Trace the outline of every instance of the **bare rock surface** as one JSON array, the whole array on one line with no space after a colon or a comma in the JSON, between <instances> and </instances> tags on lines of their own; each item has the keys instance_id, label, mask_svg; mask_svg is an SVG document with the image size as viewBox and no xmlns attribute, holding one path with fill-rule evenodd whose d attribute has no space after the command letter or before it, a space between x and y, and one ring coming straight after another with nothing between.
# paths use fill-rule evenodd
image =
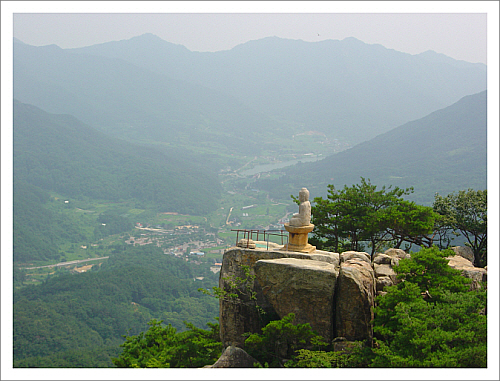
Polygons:
<instances>
[{"instance_id":1,"label":"bare rock surface","mask_svg":"<svg viewBox=\"0 0 500 381\"><path fill-rule=\"evenodd\" d=\"M392 286L394 283L392 279L388 276L382 276L376 278L376 287L377 295L379 295L384 291L385 287Z\"/></svg>"},{"instance_id":2,"label":"bare rock surface","mask_svg":"<svg viewBox=\"0 0 500 381\"><path fill-rule=\"evenodd\" d=\"M481 282L487 282L487 269L483 268L474 267L473 263L469 260L464 257L459 255L454 255L456 256L446 257L449 261L448 265L453 268L461 271L462 275L472 280L470 288L472 290L479 289L481 286Z\"/></svg>"},{"instance_id":3,"label":"bare rock surface","mask_svg":"<svg viewBox=\"0 0 500 381\"><path fill-rule=\"evenodd\" d=\"M214 368L253 368L258 361L251 356L244 350L240 348L233 346L228 346L224 351L216 363L207 367Z\"/></svg>"},{"instance_id":4,"label":"bare rock surface","mask_svg":"<svg viewBox=\"0 0 500 381\"><path fill-rule=\"evenodd\" d=\"M374 272L370 264L364 261L356 260L351 259L341 263L338 280L335 315L336 321L336 332L337 336L345 337L349 341L366 340L371 344L373 337L373 331L370 323L373 318L373 306L375 294L375 281Z\"/></svg>"},{"instance_id":5,"label":"bare rock surface","mask_svg":"<svg viewBox=\"0 0 500 381\"><path fill-rule=\"evenodd\" d=\"M255 266L255 272L263 293L281 319L290 313L295 313L294 324L302 324L309 323L313 329L327 341L333 339L333 310L334 294L338 273L336 266L327 262L290 258L259 260Z\"/></svg>"},{"instance_id":6,"label":"bare rock surface","mask_svg":"<svg viewBox=\"0 0 500 381\"><path fill-rule=\"evenodd\" d=\"M375 264L387 264L391 265L393 262L393 257L390 256L386 254L380 253L376 253L373 257L373 261L371 261Z\"/></svg>"},{"instance_id":7,"label":"bare rock surface","mask_svg":"<svg viewBox=\"0 0 500 381\"><path fill-rule=\"evenodd\" d=\"M391 265L389 264L378 264L374 263L373 266L375 277L390 277L394 283L396 280L396 274Z\"/></svg>"},{"instance_id":8,"label":"bare rock surface","mask_svg":"<svg viewBox=\"0 0 500 381\"><path fill-rule=\"evenodd\" d=\"M249 288L256 293L257 300L253 301L244 295L234 302L220 299L219 304L219 319L221 338L224 347L231 345L243 348L245 339L242 335L247 332L260 333L261 325L261 318L256 307L256 303L270 316L278 314L264 295L260 284L255 280L249 282ZM252 249L234 247L225 252L219 278L219 287L230 292L230 284L232 279L246 277L242 266L248 266L251 276L256 276L254 267L257 261L284 258L292 258L304 260L321 262L336 267L339 263L339 254L322 251L316 251L310 254L278 250Z\"/></svg>"},{"instance_id":9,"label":"bare rock surface","mask_svg":"<svg viewBox=\"0 0 500 381\"><path fill-rule=\"evenodd\" d=\"M341 263L351 259L358 259L364 261L368 263L371 263L371 256L367 253L365 252L347 251L340 254L340 261Z\"/></svg>"},{"instance_id":10,"label":"bare rock surface","mask_svg":"<svg viewBox=\"0 0 500 381\"><path fill-rule=\"evenodd\" d=\"M456 247L452 247L452 248L457 256L460 256L470 261L473 266L475 260L473 251L470 247L466 246L454 246Z\"/></svg>"}]
</instances>

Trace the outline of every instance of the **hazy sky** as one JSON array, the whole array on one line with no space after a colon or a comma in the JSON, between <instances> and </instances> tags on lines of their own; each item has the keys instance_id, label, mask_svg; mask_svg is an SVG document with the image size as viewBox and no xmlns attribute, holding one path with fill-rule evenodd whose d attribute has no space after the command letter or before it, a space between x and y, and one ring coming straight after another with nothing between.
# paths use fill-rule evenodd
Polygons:
<instances>
[{"instance_id":1,"label":"hazy sky","mask_svg":"<svg viewBox=\"0 0 500 381\"><path fill-rule=\"evenodd\" d=\"M422 2L418 4L411 2L327 2L180 2L83 2L43 2L13 2L13 35L29 45L41 45L55 44L63 48L80 47L110 41L126 39L146 33L152 33L167 41L185 46L192 51L213 51L226 50L244 42L271 36L309 41L319 41L327 39L341 39L352 36L370 44L380 44L388 48L413 54L431 50L465 61L486 63L487 37L487 22L492 21L487 13L495 2Z\"/></svg>"}]
</instances>

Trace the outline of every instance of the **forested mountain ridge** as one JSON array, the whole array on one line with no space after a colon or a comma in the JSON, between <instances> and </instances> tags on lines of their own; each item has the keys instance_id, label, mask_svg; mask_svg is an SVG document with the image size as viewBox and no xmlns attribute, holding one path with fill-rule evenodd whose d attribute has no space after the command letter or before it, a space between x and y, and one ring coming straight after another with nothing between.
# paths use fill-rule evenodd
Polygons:
<instances>
[{"instance_id":1,"label":"forested mountain ridge","mask_svg":"<svg viewBox=\"0 0 500 381\"><path fill-rule=\"evenodd\" d=\"M416 190L412 198L419 203L429 206L433 201L435 192L443 195L463 189L486 189L487 161L487 146L486 138L487 130L486 109L487 92L484 92L464 97L453 105L432 113L425 117L405 124L368 141L314 163L305 163L289 168L286 176L274 181L262 180L257 183L262 189L269 190L272 194L283 193L285 187L292 190L305 183L317 195L326 193L326 184L333 184L340 189L346 184L354 184L359 182L360 177L370 178L374 184L407 187L413 186Z\"/></svg>"},{"instance_id":2,"label":"forested mountain ridge","mask_svg":"<svg viewBox=\"0 0 500 381\"><path fill-rule=\"evenodd\" d=\"M97 129L120 138L150 142L161 142L171 147L187 146L196 151L206 147L214 149L237 149L243 152L258 152L262 146L258 141L258 136L265 132L268 136L280 133L280 123L243 105L233 97L217 91L148 70L129 63L123 60L72 53L53 45L38 47L14 42L14 97L24 103L32 104L48 112L60 114L69 114Z\"/></svg>"},{"instance_id":3,"label":"forested mountain ridge","mask_svg":"<svg viewBox=\"0 0 500 381\"><path fill-rule=\"evenodd\" d=\"M156 206L158 211L203 214L214 209L221 189L216 176L205 168L199 167L173 154L153 148L148 148L111 138L82 123L72 116L50 114L36 107L14 101L14 177L17 183L26 182L45 190L59 193L69 197L86 196L95 199L116 201L133 198Z\"/></svg>"},{"instance_id":4,"label":"forested mountain ridge","mask_svg":"<svg viewBox=\"0 0 500 381\"><path fill-rule=\"evenodd\" d=\"M51 209L49 193L54 193L73 200L84 199L113 202L134 201L139 208L149 208L159 212L176 212L202 216L217 208L221 188L216 175L206 168L198 166L175 154L157 149L144 147L109 137L80 122L72 116L49 114L34 106L14 101L13 157L14 181L14 262L20 263L36 260L60 260L59 244L76 243L101 238L90 235L95 226L84 226L83 217L71 217ZM123 225L122 217L115 217L116 222ZM92 225L100 226L96 216Z\"/></svg>"},{"instance_id":5,"label":"forested mountain ridge","mask_svg":"<svg viewBox=\"0 0 500 381\"><path fill-rule=\"evenodd\" d=\"M392 50L379 45L366 44L354 38L321 41L316 43L270 37L241 44L230 50L211 53L192 52L182 46L169 43L152 34L146 34L135 38L68 50L75 53L121 59L143 68L174 78L216 90L238 99L245 105L275 119L297 123L307 130L321 131L332 138L341 138L357 143L369 139L411 120L417 119L457 101L463 96L486 90L486 66L459 61L431 52L413 55Z\"/></svg>"}]
</instances>

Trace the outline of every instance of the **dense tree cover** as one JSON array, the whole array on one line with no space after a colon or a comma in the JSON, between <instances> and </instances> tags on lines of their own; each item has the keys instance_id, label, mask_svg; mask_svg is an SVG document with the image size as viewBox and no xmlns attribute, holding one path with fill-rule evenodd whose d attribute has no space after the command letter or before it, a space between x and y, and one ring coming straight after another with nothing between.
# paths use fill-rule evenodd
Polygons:
<instances>
[{"instance_id":1,"label":"dense tree cover","mask_svg":"<svg viewBox=\"0 0 500 381\"><path fill-rule=\"evenodd\" d=\"M15 101L14 106L14 178L18 181L26 182L47 191L52 191L76 199L84 197L100 200L118 201L134 199L156 208L160 211L193 214L206 214L216 208L216 202L221 190L216 175L204 167L195 165L173 153L155 148L148 148L108 137L70 116L49 114L35 107Z\"/></svg>"},{"instance_id":2,"label":"dense tree cover","mask_svg":"<svg viewBox=\"0 0 500 381\"><path fill-rule=\"evenodd\" d=\"M58 248L59 244L66 242L81 242L89 238L79 226L79 222L61 213L56 213L49 208L49 193L36 186L16 179L14 183L13 202L13 256L14 262L27 262L35 260L50 260L59 259L60 254Z\"/></svg>"},{"instance_id":3,"label":"dense tree cover","mask_svg":"<svg viewBox=\"0 0 500 381\"><path fill-rule=\"evenodd\" d=\"M369 366L382 367L486 367L487 336L486 295L486 288L475 291L468 291L470 280L460 275L459 271L448 266L446 257L454 254L451 249L441 251L434 247L412 254L412 258L402 260L394 268L402 282L387 288L387 294L377 298L378 305L375 310L374 330L377 344L367 362Z\"/></svg>"},{"instance_id":4,"label":"dense tree cover","mask_svg":"<svg viewBox=\"0 0 500 381\"><path fill-rule=\"evenodd\" d=\"M369 244L372 254L389 242L393 247L399 248L404 242L409 242L424 246L431 246L433 241L431 236L437 216L430 207L425 207L403 199L402 196L410 194L413 188L402 189L395 187L394 189L383 187L379 190L368 180L361 178L361 183L338 190L333 185L329 185L327 200L316 196L312 210L312 222L315 226L314 236L311 240L317 247L337 252L351 250L360 251L364 249L364 244Z\"/></svg>"},{"instance_id":5,"label":"dense tree cover","mask_svg":"<svg viewBox=\"0 0 500 381\"><path fill-rule=\"evenodd\" d=\"M486 265L487 221L487 191L475 191L471 189L446 196L435 195L435 201L432 207L423 206L401 198L412 193L412 187L404 190L397 187L393 189L384 187L379 190L368 180L361 178L361 183L350 186L344 185L343 189L337 190L334 185L328 185L328 198L316 197L312 207L312 223L316 226L310 242L320 248L336 252L351 250L361 251L370 248L372 254L387 247L399 248L403 245L413 244L422 247L431 247L435 244L442 248L448 248L455 237L461 234L465 237L467 243L474 251L476 265Z\"/></svg>"},{"instance_id":6,"label":"dense tree cover","mask_svg":"<svg viewBox=\"0 0 500 381\"><path fill-rule=\"evenodd\" d=\"M107 368L114 367L111 358L118 356L121 350L117 339L117 343L100 346L91 346L83 348L63 350L46 356L41 356L29 357L19 360L15 360L15 367L20 368Z\"/></svg>"},{"instance_id":7,"label":"dense tree cover","mask_svg":"<svg viewBox=\"0 0 500 381\"><path fill-rule=\"evenodd\" d=\"M71 210L76 211L74 203L64 204L63 200L50 197L48 193L37 186L21 181L14 181L14 195L13 257L14 263L27 263L35 261L45 261L64 260L65 252L60 248L72 244L78 244L92 242L110 235L132 230L134 221L130 217L125 215L127 209L121 210L115 207L100 214L67 213Z\"/></svg>"},{"instance_id":8,"label":"dense tree cover","mask_svg":"<svg viewBox=\"0 0 500 381\"><path fill-rule=\"evenodd\" d=\"M443 217L440 222L441 229L452 231L455 235L459 233L466 238L468 244L474 252L475 262L476 266L485 266L487 262L487 190L478 190L468 189L467 191L462 190L457 193L453 193L443 196L436 194L433 206L435 212L439 213Z\"/></svg>"},{"instance_id":9,"label":"dense tree cover","mask_svg":"<svg viewBox=\"0 0 500 381\"><path fill-rule=\"evenodd\" d=\"M263 366L268 367L283 367L288 360L296 356L297 352L306 348L312 350L321 348L327 346L322 337L312 330L309 323L301 324L293 324L295 314L291 313L281 319L272 321L263 328L261 334L257 333L249 334L245 342L245 350Z\"/></svg>"},{"instance_id":10,"label":"dense tree cover","mask_svg":"<svg viewBox=\"0 0 500 381\"><path fill-rule=\"evenodd\" d=\"M260 363L255 366L274 367L357 367L383 367L387 368L404 367L486 367L487 349L486 288L468 292L470 280L462 276L459 271L449 267L447 257L454 253L449 249L441 251L435 246L412 254L411 258L402 260L394 267L400 282L386 289L387 293L377 297L374 322L375 345L368 348L363 342L349 343L344 351L333 351L333 346L325 343L311 328L309 324L293 324L294 314L272 321L263 328L261 333L246 334L245 350ZM126 337L123 354L113 362L126 367L159 367L172 366L171 358L180 353L187 356L178 366L190 366L194 364L207 364L216 362L205 355L216 347L213 340L200 340L199 335L193 334L192 342L175 341L176 331L172 326L162 327L159 322L152 321L148 331L137 336ZM187 355L187 348L197 347L199 355L193 358L191 354ZM214 325L211 331L202 333L215 338Z\"/></svg>"},{"instance_id":11,"label":"dense tree cover","mask_svg":"<svg viewBox=\"0 0 500 381\"><path fill-rule=\"evenodd\" d=\"M172 325L162 325L162 321L153 319L148 323L149 327L147 331L135 336L127 336L125 342L119 346L124 349L118 357L112 359L115 366L129 368L198 368L215 363L221 354L222 348L218 324L208 323L210 330L204 330L196 327L190 323L185 323L187 330L179 333Z\"/></svg>"},{"instance_id":12,"label":"dense tree cover","mask_svg":"<svg viewBox=\"0 0 500 381\"><path fill-rule=\"evenodd\" d=\"M94 266L91 271L79 274L64 273L48 278L42 285L25 287L14 292L14 366L31 366L43 362L48 367L63 363L77 351L87 351L87 359L81 362L82 366L93 362L93 367L105 364L99 359L110 351L101 351L100 347L118 346L122 342L121 337L126 334L137 334L145 329L147 322L154 318L162 319L181 331L186 328L182 321L189 321L196 326L202 326L218 315L218 305L215 300L198 292L198 287L209 288L217 282L217 276L208 269L165 254L158 248L151 245L134 247L129 245L116 245L108 260L100 266ZM205 278L201 281L193 279L200 276ZM112 366L108 357L107 366Z\"/></svg>"},{"instance_id":13,"label":"dense tree cover","mask_svg":"<svg viewBox=\"0 0 500 381\"><path fill-rule=\"evenodd\" d=\"M97 239L111 235L126 232L132 229L134 225L132 221L128 218L124 216L120 211L115 210L111 210L106 212L99 215L97 219L97 225L94 231L94 235L95 239Z\"/></svg>"}]
</instances>

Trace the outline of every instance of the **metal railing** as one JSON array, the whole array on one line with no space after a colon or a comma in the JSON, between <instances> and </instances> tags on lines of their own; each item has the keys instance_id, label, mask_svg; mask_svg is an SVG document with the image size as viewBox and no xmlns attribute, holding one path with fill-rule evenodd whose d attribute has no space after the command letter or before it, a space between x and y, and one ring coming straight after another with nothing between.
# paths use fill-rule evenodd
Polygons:
<instances>
[{"instance_id":1,"label":"metal railing","mask_svg":"<svg viewBox=\"0 0 500 381\"><path fill-rule=\"evenodd\" d=\"M240 241L239 237L240 233L243 233L243 240L246 240L246 248L250 248L249 247L250 240L259 241L259 236L263 237L262 241L266 241L266 250L270 249L269 248L269 236L277 236L281 238L281 245L284 245L284 239L286 236L286 243L288 243L288 233L286 230L272 229L268 230L246 229L232 229L231 231L237 231L236 242L236 247Z\"/></svg>"}]
</instances>

